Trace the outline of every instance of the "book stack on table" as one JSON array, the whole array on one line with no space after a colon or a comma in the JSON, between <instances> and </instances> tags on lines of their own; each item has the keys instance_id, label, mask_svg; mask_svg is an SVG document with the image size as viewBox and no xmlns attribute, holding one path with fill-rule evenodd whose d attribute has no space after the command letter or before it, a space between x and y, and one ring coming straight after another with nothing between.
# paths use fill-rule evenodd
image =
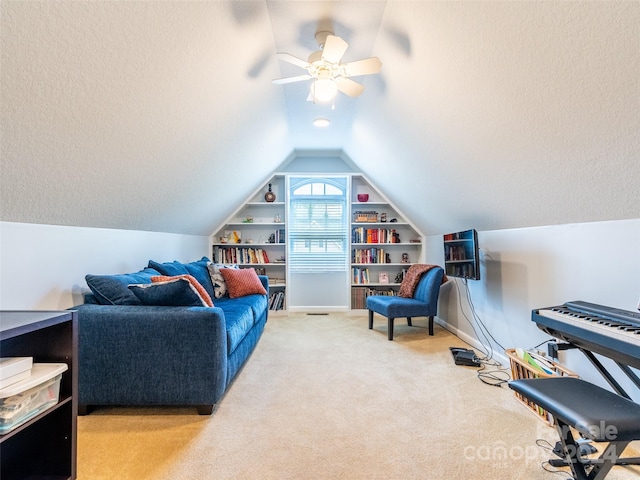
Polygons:
<instances>
[{"instance_id":1,"label":"book stack on table","mask_svg":"<svg viewBox=\"0 0 640 480\"><path fill-rule=\"evenodd\" d=\"M33 364L33 357L9 357L7 358L0 358L0 389L3 389L18 382L26 379L30 377Z\"/></svg>"}]
</instances>

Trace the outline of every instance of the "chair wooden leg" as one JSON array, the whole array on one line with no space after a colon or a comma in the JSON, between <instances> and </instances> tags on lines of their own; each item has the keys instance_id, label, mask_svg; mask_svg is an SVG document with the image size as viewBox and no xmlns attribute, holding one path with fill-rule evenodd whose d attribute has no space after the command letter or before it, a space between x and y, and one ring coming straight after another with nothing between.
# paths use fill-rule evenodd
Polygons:
<instances>
[{"instance_id":1,"label":"chair wooden leg","mask_svg":"<svg viewBox=\"0 0 640 480\"><path fill-rule=\"evenodd\" d=\"M434 318L435 317L431 316L429 318L429 327L428 325L429 331L429 335L432 336L434 335Z\"/></svg>"},{"instance_id":2,"label":"chair wooden leg","mask_svg":"<svg viewBox=\"0 0 640 480\"><path fill-rule=\"evenodd\" d=\"M411 317L405 317L407 318L407 322L408 326L412 326L412 321Z\"/></svg>"},{"instance_id":3,"label":"chair wooden leg","mask_svg":"<svg viewBox=\"0 0 640 480\"><path fill-rule=\"evenodd\" d=\"M372 329L373 327L373 311L371 310L369 310L368 313L369 329Z\"/></svg>"},{"instance_id":4,"label":"chair wooden leg","mask_svg":"<svg viewBox=\"0 0 640 480\"><path fill-rule=\"evenodd\" d=\"M393 340L394 319L393 317L389 317L388 320L388 340L391 341Z\"/></svg>"}]
</instances>

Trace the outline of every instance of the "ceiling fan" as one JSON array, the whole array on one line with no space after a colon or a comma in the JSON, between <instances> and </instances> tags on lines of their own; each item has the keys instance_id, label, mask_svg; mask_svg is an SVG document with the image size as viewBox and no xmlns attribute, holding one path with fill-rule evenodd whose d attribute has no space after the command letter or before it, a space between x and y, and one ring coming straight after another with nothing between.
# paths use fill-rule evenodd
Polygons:
<instances>
[{"instance_id":1,"label":"ceiling fan","mask_svg":"<svg viewBox=\"0 0 640 480\"><path fill-rule=\"evenodd\" d=\"M277 56L282 60L307 70L306 74L272 80L276 84L283 84L313 79L308 100L316 102L327 102L333 100L338 91L352 97L358 97L364 90L364 86L350 79L349 77L380 73L382 62L376 56L348 63L339 63L348 47L348 43L341 38L328 31L321 31L316 33L315 37L321 49L310 54L307 61L298 58L288 53L278 53Z\"/></svg>"}]
</instances>

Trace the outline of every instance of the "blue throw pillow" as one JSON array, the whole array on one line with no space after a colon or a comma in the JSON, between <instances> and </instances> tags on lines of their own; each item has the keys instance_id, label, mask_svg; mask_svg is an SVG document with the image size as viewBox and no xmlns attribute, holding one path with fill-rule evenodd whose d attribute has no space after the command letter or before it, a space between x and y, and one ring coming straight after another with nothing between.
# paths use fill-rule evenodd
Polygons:
<instances>
[{"instance_id":1,"label":"blue throw pillow","mask_svg":"<svg viewBox=\"0 0 640 480\"><path fill-rule=\"evenodd\" d=\"M129 285L128 287L139 300L142 305L151 306L207 306L206 303L193 285L186 278L180 278L162 282L147 284Z\"/></svg>"},{"instance_id":2,"label":"blue throw pillow","mask_svg":"<svg viewBox=\"0 0 640 480\"><path fill-rule=\"evenodd\" d=\"M205 289L212 299L214 296L214 289L207 266L210 261L207 257L203 257L201 260L185 264L177 261L161 263L150 260L147 266L156 270L166 276L175 276L187 274L193 276Z\"/></svg>"},{"instance_id":3,"label":"blue throw pillow","mask_svg":"<svg viewBox=\"0 0 640 480\"><path fill-rule=\"evenodd\" d=\"M87 274L85 277L87 284L99 303L105 305L140 305L140 300L127 288L129 284L144 284L151 283L151 277L159 275L159 272L151 268L146 268L138 272L133 273L114 275L99 275Z\"/></svg>"}]
</instances>

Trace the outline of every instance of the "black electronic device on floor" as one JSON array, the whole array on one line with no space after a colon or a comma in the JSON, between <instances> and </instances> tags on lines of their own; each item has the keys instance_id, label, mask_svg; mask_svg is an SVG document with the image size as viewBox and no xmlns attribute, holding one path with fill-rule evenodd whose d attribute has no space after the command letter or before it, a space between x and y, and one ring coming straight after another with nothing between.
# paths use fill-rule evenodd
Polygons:
<instances>
[{"instance_id":1,"label":"black electronic device on floor","mask_svg":"<svg viewBox=\"0 0 640 480\"><path fill-rule=\"evenodd\" d=\"M481 363L475 353L472 349L463 348L459 347L450 347L450 350L453 356L455 364L458 365L480 367Z\"/></svg>"}]
</instances>

